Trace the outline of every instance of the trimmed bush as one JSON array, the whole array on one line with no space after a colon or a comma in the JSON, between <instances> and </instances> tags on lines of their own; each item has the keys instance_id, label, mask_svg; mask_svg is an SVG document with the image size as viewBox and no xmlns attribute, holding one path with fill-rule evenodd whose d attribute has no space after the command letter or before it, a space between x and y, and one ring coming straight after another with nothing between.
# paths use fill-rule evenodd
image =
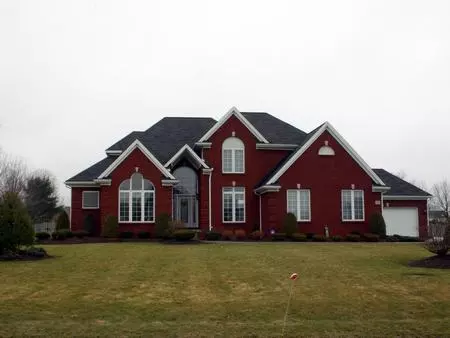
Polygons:
<instances>
[{"instance_id":1,"label":"trimmed bush","mask_svg":"<svg viewBox=\"0 0 450 338\"><path fill-rule=\"evenodd\" d=\"M369 242L378 242L380 238L381 237L377 234L370 233L366 233L362 235L364 236L363 237L364 241Z\"/></svg>"},{"instance_id":2,"label":"trimmed bush","mask_svg":"<svg viewBox=\"0 0 450 338\"><path fill-rule=\"evenodd\" d=\"M361 240L361 236L357 234L356 234L351 233L346 235L346 240L350 242L359 242Z\"/></svg>"},{"instance_id":3,"label":"trimmed bush","mask_svg":"<svg viewBox=\"0 0 450 338\"><path fill-rule=\"evenodd\" d=\"M69 218L67 213L64 210L60 212L57 217L56 228L57 232L59 230L68 230L70 227L70 223Z\"/></svg>"},{"instance_id":4,"label":"trimmed bush","mask_svg":"<svg viewBox=\"0 0 450 338\"><path fill-rule=\"evenodd\" d=\"M128 239L133 238L134 234L132 231L124 231L119 233L119 237L123 239Z\"/></svg>"},{"instance_id":5,"label":"trimmed bush","mask_svg":"<svg viewBox=\"0 0 450 338\"><path fill-rule=\"evenodd\" d=\"M195 236L196 232L194 230L184 229L178 229L173 232L173 237L174 237L176 241L188 241L192 240Z\"/></svg>"},{"instance_id":6,"label":"trimmed bush","mask_svg":"<svg viewBox=\"0 0 450 338\"><path fill-rule=\"evenodd\" d=\"M73 238L74 236L73 232L69 230L65 230L66 232L66 238Z\"/></svg>"},{"instance_id":7,"label":"trimmed bush","mask_svg":"<svg viewBox=\"0 0 450 338\"><path fill-rule=\"evenodd\" d=\"M87 231L83 230L77 230L79 231L74 231L73 234L75 237L80 239L86 237L90 236L89 235L89 233Z\"/></svg>"},{"instance_id":8,"label":"trimmed bush","mask_svg":"<svg viewBox=\"0 0 450 338\"><path fill-rule=\"evenodd\" d=\"M105 238L117 238L118 236L119 225L117 216L112 215L108 215L106 218L104 223L102 227L102 231L101 236Z\"/></svg>"},{"instance_id":9,"label":"trimmed bush","mask_svg":"<svg viewBox=\"0 0 450 338\"><path fill-rule=\"evenodd\" d=\"M291 237L292 240L298 242L303 242L307 241L307 237L306 234L302 233L293 233Z\"/></svg>"},{"instance_id":10,"label":"trimmed bush","mask_svg":"<svg viewBox=\"0 0 450 338\"><path fill-rule=\"evenodd\" d=\"M336 235L331 237L332 241L336 242L340 242L344 240L344 238L343 237L339 235Z\"/></svg>"},{"instance_id":11,"label":"trimmed bush","mask_svg":"<svg viewBox=\"0 0 450 338\"><path fill-rule=\"evenodd\" d=\"M67 238L72 235L73 238L73 233L67 230L60 230L52 233L52 235L51 235L53 240L58 240L62 241L66 239Z\"/></svg>"},{"instance_id":12,"label":"trimmed bush","mask_svg":"<svg viewBox=\"0 0 450 338\"><path fill-rule=\"evenodd\" d=\"M234 234L232 230L224 230L221 235L222 235L222 240L234 240Z\"/></svg>"},{"instance_id":13,"label":"trimmed bush","mask_svg":"<svg viewBox=\"0 0 450 338\"><path fill-rule=\"evenodd\" d=\"M94 214L88 214L84 219L83 225L83 229L90 235L92 236L94 234L95 228L95 219L93 215Z\"/></svg>"},{"instance_id":14,"label":"trimmed bush","mask_svg":"<svg viewBox=\"0 0 450 338\"><path fill-rule=\"evenodd\" d=\"M361 232L356 230L352 231L349 233L352 234L357 235L361 237Z\"/></svg>"},{"instance_id":15,"label":"trimmed bush","mask_svg":"<svg viewBox=\"0 0 450 338\"><path fill-rule=\"evenodd\" d=\"M49 239L51 235L49 233L45 232L37 232L35 235L35 237L39 240L47 240Z\"/></svg>"},{"instance_id":16,"label":"trimmed bush","mask_svg":"<svg viewBox=\"0 0 450 338\"><path fill-rule=\"evenodd\" d=\"M167 239L171 237L173 230L171 227L171 221L170 216L166 213L161 213L156 217L155 224L155 234L156 238L165 239Z\"/></svg>"},{"instance_id":17,"label":"trimmed bush","mask_svg":"<svg viewBox=\"0 0 450 338\"><path fill-rule=\"evenodd\" d=\"M149 239L150 237L150 232L142 231L138 233L137 236L138 238L143 239Z\"/></svg>"},{"instance_id":18,"label":"trimmed bush","mask_svg":"<svg viewBox=\"0 0 450 338\"><path fill-rule=\"evenodd\" d=\"M216 241L220 240L221 236L221 233L216 231L211 230L211 231L206 232L205 237L206 240L212 241Z\"/></svg>"},{"instance_id":19,"label":"trimmed bush","mask_svg":"<svg viewBox=\"0 0 450 338\"><path fill-rule=\"evenodd\" d=\"M275 241L284 241L286 238L286 233L275 233L271 235L272 240Z\"/></svg>"},{"instance_id":20,"label":"trimmed bush","mask_svg":"<svg viewBox=\"0 0 450 338\"><path fill-rule=\"evenodd\" d=\"M372 234L376 234L380 237L384 238L386 235L386 226L384 218L383 218L382 214L377 212L372 214L369 220L370 231Z\"/></svg>"},{"instance_id":21,"label":"trimmed bush","mask_svg":"<svg viewBox=\"0 0 450 338\"><path fill-rule=\"evenodd\" d=\"M312 240L315 235L315 233L306 233L307 238L308 240Z\"/></svg>"},{"instance_id":22,"label":"trimmed bush","mask_svg":"<svg viewBox=\"0 0 450 338\"><path fill-rule=\"evenodd\" d=\"M259 240L263 238L263 233L258 230L256 231L252 231L254 232L250 233L249 238L253 240Z\"/></svg>"},{"instance_id":23,"label":"trimmed bush","mask_svg":"<svg viewBox=\"0 0 450 338\"><path fill-rule=\"evenodd\" d=\"M282 226L283 224L283 230L286 235L286 237L291 237L292 235L293 234L297 232L297 220L296 216L292 213L288 213L284 216Z\"/></svg>"},{"instance_id":24,"label":"trimmed bush","mask_svg":"<svg viewBox=\"0 0 450 338\"><path fill-rule=\"evenodd\" d=\"M31 221L25 206L18 194L10 192L5 192L0 200L0 254L5 250L15 252L19 250L21 246L31 246L35 240L35 234L32 226Z\"/></svg>"},{"instance_id":25,"label":"trimmed bush","mask_svg":"<svg viewBox=\"0 0 450 338\"><path fill-rule=\"evenodd\" d=\"M234 233L236 241L237 240L245 240L247 238L246 231L242 229L236 229Z\"/></svg>"},{"instance_id":26,"label":"trimmed bush","mask_svg":"<svg viewBox=\"0 0 450 338\"><path fill-rule=\"evenodd\" d=\"M313 237L313 241L318 242L323 242L327 241L327 238L323 235L314 235Z\"/></svg>"}]
</instances>

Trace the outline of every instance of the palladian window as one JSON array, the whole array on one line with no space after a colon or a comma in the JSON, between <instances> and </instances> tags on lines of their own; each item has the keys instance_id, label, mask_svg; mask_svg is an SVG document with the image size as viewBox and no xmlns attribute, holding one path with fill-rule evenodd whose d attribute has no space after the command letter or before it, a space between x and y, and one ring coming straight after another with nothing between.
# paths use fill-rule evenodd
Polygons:
<instances>
[{"instance_id":1,"label":"palladian window","mask_svg":"<svg viewBox=\"0 0 450 338\"><path fill-rule=\"evenodd\" d=\"M154 185L148 180L143 178L142 174L138 173L134 173L130 179L125 180L120 184L119 191L119 222L154 222L155 206L155 192Z\"/></svg>"}]
</instances>

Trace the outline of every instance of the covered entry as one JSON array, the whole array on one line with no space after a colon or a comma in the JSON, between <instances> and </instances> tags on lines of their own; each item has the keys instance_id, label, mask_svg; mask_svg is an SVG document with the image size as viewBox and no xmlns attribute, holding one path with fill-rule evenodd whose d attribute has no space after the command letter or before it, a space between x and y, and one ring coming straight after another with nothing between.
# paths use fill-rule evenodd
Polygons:
<instances>
[{"instance_id":1,"label":"covered entry","mask_svg":"<svg viewBox=\"0 0 450 338\"><path fill-rule=\"evenodd\" d=\"M175 220L183 222L186 227L198 227L198 180L196 172L191 168L187 166L177 167L173 174L179 182L178 184L174 186L173 195L173 205L174 209L173 214Z\"/></svg>"},{"instance_id":2,"label":"covered entry","mask_svg":"<svg viewBox=\"0 0 450 338\"><path fill-rule=\"evenodd\" d=\"M397 234L403 236L408 236L419 237L419 230L418 209L413 207L387 207L383 209L383 214L386 224L386 231L387 235L392 235Z\"/></svg>"}]
</instances>

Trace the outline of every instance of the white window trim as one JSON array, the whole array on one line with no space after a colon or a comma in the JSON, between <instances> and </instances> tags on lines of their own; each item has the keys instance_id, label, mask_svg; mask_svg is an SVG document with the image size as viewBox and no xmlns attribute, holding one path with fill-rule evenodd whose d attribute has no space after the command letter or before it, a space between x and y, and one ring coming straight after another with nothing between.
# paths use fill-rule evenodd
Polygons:
<instances>
[{"instance_id":1,"label":"white window trim","mask_svg":"<svg viewBox=\"0 0 450 338\"><path fill-rule=\"evenodd\" d=\"M82 209L98 209L100 208L99 201L100 192L97 190L91 191L93 190L87 190L82 192ZM97 195L97 206L95 207L85 207L84 204L85 197L85 193L96 193Z\"/></svg>"},{"instance_id":2,"label":"white window trim","mask_svg":"<svg viewBox=\"0 0 450 338\"><path fill-rule=\"evenodd\" d=\"M118 191L119 191L118 198L118 223L124 223L129 224L127 223L139 224L146 223L144 224L151 223L155 223L156 215L155 216L156 194L156 190L154 185L152 182L153 190L120 190L120 184ZM132 197L133 193L141 193L141 221L132 221L132 210L133 212ZM144 221L145 213L145 193L153 193L153 221ZM121 221L120 212L120 202L121 200L120 196L121 192L126 192L129 194L128 199L128 221ZM142 189L144 186L144 182L145 178L143 176L142 185ZM132 180L130 176L130 188L132 184Z\"/></svg>"},{"instance_id":3,"label":"white window trim","mask_svg":"<svg viewBox=\"0 0 450 338\"><path fill-rule=\"evenodd\" d=\"M245 187L224 187L222 189L222 222L227 224L236 223L245 223L246 221L246 191ZM242 221L236 221L236 195L235 188L243 188L244 202L244 220ZM224 211L224 195L227 194L231 194L232 196L232 221L225 221L224 218L225 218ZM225 188L226 188L230 188L233 190L229 192L224 191ZM240 194L243 192L237 192Z\"/></svg>"},{"instance_id":4,"label":"white window trim","mask_svg":"<svg viewBox=\"0 0 450 338\"><path fill-rule=\"evenodd\" d=\"M287 189L286 192L286 209L288 213L289 207L289 202L288 198L290 190L291 191L295 191L297 195L297 222L311 222L312 215L311 214L311 193L310 189ZM301 206L300 199L300 192L302 191L307 191L309 195L309 206L308 204L309 210L309 218L307 219L301 219L299 218L301 214L300 211L300 204Z\"/></svg>"},{"instance_id":5,"label":"white window trim","mask_svg":"<svg viewBox=\"0 0 450 338\"><path fill-rule=\"evenodd\" d=\"M354 189L344 189L342 190L341 191L341 218L342 222L364 222L365 220L365 205L364 190L360 189L352 190ZM363 212L362 219L355 219L355 204L354 206L355 200L355 191L361 191L362 193L362 206L363 206L362 210ZM350 191L351 193L351 212L352 218L350 219L344 219L344 200L343 196L345 191Z\"/></svg>"},{"instance_id":6,"label":"white window trim","mask_svg":"<svg viewBox=\"0 0 450 338\"><path fill-rule=\"evenodd\" d=\"M222 173L225 174L245 174L245 146L242 148L232 148L228 147L226 148L222 147ZM225 164L224 157L224 151L227 150L231 150L232 152L231 158L232 162L232 171L224 171L224 162ZM243 151L243 171L236 171L236 165L235 167L236 161L236 157L235 153L238 149Z\"/></svg>"}]
</instances>

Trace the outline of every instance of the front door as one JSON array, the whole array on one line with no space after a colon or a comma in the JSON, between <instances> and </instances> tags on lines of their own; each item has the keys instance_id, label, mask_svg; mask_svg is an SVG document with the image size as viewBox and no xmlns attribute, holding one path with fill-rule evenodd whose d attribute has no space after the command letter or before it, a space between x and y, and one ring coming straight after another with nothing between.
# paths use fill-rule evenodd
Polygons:
<instances>
[{"instance_id":1,"label":"front door","mask_svg":"<svg viewBox=\"0 0 450 338\"><path fill-rule=\"evenodd\" d=\"M196 197L192 196L176 195L176 199L175 214L176 220L182 221L186 227L197 227L197 208Z\"/></svg>"}]
</instances>

